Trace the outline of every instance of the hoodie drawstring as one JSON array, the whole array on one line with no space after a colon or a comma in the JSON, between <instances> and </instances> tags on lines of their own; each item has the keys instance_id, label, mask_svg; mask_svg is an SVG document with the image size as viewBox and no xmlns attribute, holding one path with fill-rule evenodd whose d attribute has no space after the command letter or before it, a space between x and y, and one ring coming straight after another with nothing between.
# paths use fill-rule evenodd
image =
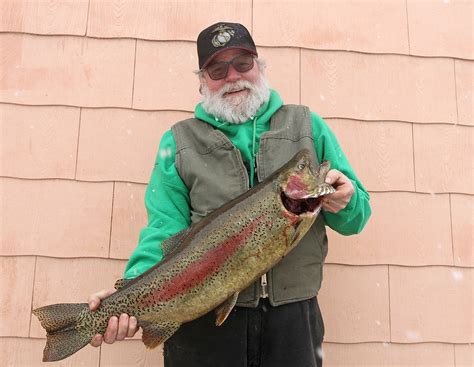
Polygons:
<instances>
[{"instance_id":1,"label":"hoodie drawstring","mask_svg":"<svg viewBox=\"0 0 474 367\"><path fill-rule=\"evenodd\" d=\"M257 116L253 117L253 127L252 146L252 163L253 167L252 172L252 178L251 183L252 181L252 186L254 186L255 179L256 165L256 132Z\"/></svg>"},{"instance_id":2,"label":"hoodie drawstring","mask_svg":"<svg viewBox=\"0 0 474 367\"><path fill-rule=\"evenodd\" d=\"M256 127L257 117L254 117L253 122L253 138L252 153L252 157L255 161L255 159L256 151L255 153L256 145Z\"/></svg>"}]
</instances>

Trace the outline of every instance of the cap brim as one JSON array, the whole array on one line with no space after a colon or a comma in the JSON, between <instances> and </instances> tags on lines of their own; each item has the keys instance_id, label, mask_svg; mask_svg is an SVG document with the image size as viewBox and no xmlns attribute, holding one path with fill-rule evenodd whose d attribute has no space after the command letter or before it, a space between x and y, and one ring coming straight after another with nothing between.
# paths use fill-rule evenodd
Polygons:
<instances>
[{"instance_id":1,"label":"cap brim","mask_svg":"<svg viewBox=\"0 0 474 367\"><path fill-rule=\"evenodd\" d=\"M258 54L255 50L248 48L240 46L231 46L224 48L216 52L205 62L201 68L201 70L205 69L214 58L218 55L225 51L232 49L241 49L247 51L252 54L256 56L258 56Z\"/></svg>"}]
</instances>

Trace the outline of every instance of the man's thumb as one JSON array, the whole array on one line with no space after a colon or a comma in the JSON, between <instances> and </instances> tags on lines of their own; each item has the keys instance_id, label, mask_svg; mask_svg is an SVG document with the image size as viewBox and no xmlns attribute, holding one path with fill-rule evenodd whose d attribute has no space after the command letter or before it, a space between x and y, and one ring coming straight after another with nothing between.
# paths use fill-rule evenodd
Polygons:
<instances>
[{"instance_id":1,"label":"man's thumb","mask_svg":"<svg viewBox=\"0 0 474 367\"><path fill-rule=\"evenodd\" d=\"M325 183L329 184L333 184L335 181L335 179L334 170L332 170L328 172L325 179Z\"/></svg>"}]
</instances>

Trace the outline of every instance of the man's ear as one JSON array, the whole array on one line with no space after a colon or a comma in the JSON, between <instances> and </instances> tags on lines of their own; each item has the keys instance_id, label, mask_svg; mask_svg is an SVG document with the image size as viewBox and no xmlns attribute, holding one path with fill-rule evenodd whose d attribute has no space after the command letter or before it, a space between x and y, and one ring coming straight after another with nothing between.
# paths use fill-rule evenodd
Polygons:
<instances>
[{"instance_id":1,"label":"man's ear","mask_svg":"<svg viewBox=\"0 0 474 367\"><path fill-rule=\"evenodd\" d=\"M199 74L199 81L200 83L199 88L199 92L202 96L203 93L202 92L203 84L204 86L207 82L202 73L201 71Z\"/></svg>"}]
</instances>

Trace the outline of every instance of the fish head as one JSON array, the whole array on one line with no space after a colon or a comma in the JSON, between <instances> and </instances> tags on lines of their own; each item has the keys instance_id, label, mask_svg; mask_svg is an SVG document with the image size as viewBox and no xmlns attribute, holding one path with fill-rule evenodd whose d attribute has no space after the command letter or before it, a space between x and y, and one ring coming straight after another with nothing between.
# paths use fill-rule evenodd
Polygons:
<instances>
[{"instance_id":1,"label":"fish head","mask_svg":"<svg viewBox=\"0 0 474 367\"><path fill-rule=\"evenodd\" d=\"M331 185L325 183L326 176L330 168L330 162L326 161L315 167L313 164L309 150L304 149L299 152L284 166L283 166L277 179L277 192L280 197L282 209L287 215L314 220L321 210L323 197L336 191Z\"/></svg>"}]
</instances>

